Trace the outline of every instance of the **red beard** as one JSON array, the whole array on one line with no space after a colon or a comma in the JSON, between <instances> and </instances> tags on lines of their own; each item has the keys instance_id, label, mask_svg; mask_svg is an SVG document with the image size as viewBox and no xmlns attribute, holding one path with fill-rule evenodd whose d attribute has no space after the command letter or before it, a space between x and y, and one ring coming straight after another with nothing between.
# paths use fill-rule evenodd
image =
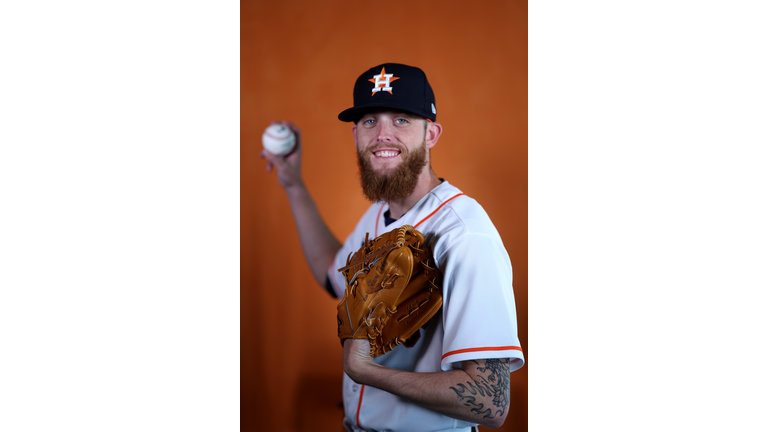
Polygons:
<instances>
[{"instance_id":1,"label":"red beard","mask_svg":"<svg viewBox=\"0 0 768 432\"><path fill-rule=\"evenodd\" d=\"M400 202L412 194L418 182L419 175L427 164L426 153L426 145L424 141L421 146L408 153L403 152L403 160L393 171L384 173L377 172L372 168L369 151L365 152L358 151L358 164L360 171L360 179L363 192L367 199L373 202L383 201L388 202Z\"/></svg>"}]
</instances>

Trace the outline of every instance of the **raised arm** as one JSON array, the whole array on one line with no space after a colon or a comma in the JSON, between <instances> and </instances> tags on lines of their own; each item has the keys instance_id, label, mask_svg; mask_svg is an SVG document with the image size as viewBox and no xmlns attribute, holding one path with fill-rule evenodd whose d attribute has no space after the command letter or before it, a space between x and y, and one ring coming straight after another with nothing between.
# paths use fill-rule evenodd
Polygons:
<instances>
[{"instance_id":1,"label":"raised arm","mask_svg":"<svg viewBox=\"0 0 768 432\"><path fill-rule=\"evenodd\" d=\"M299 235L303 253L318 284L325 287L327 278L327 270L331 264L337 251L342 247L341 243L336 239L322 219L317 208L304 183L301 174L301 161L302 147L300 130L290 122L284 121L283 124L291 129L296 135L296 147L291 153L285 156L274 155L264 150L260 156L267 160L266 171L270 172L276 167L279 182L287 194Z\"/></svg>"},{"instance_id":2,"label":"raised arm","mask_svg":"<svg viewBox=\"0 0 768 432\"><path fill-rule=\"evenodd\" d=\"M442 413L453 418L483 425L492 428L499 428L504 422L508 413L510 391L509 370L509 359L481 359L462 362L462 369L429 373L408 372L390 368L374 363L370 356L370 343L363 339L347 339L344 343L344 369L351 379L359 384L372 386L407 399L426 408Z\"/></svg>"}]
</instances>

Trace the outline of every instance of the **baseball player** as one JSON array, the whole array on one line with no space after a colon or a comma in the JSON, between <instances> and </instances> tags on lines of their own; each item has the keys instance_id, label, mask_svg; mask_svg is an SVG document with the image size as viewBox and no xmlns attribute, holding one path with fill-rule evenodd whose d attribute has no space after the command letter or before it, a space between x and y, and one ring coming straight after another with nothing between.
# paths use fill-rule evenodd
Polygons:
<instances>
[{"instance_id":1,"label":"baseball player","mask_svg":"<svg viewBox=\"0 0 768 432\"><path fill-rule=\"evenodd\" d=\"M345 427L350 431L469 431L480 425L497 428L505 421L509 406L509 373L522 367L524 359L518 338L511 263L498 232L481 206L447 181L436 176L430 164L430 151L437 143L443 128L436 120L435 96L425 74L419 68L389 62L370 69L357 78L353 94L354 106L338 114L340 121L351 122L363 191L372 204L342 245L324 223L300 176L301 146L285 157L262 153L267 160L267 171L277 168L278 179L289 197L305 256L317 281L338 299L345 294L345 278L337 269L344 267L348 256L359 249L368 236L373 238L404 225L410 225L422 232L434 255L434 262L443 274L443 308L405 342L383 355L371 359L368 339L348 339L343 342ZM296 126L285 122L290 127L300 136Z\"/></svg>"}]
</instances>

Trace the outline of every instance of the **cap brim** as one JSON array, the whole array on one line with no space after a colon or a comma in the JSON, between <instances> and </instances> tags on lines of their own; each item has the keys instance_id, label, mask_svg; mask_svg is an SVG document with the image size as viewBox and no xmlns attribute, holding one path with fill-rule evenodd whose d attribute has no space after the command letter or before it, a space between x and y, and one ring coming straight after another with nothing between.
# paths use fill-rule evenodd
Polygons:
<instances>
[{"instance_id":1,"label":"cap brim","mask_svg":"<svg viewBox=\"0 0 768 432\"><path fill-rule=\"evenodd\" d=\"M391 108L407 112L430 119L431 120L435 121L436 117L434 114L425 112L417 112L404 105L399 104L392 101L383 101L379 103L371 103L357 107L353 107L343 111L338 115L338 119L345 122L355 122L365 113L378 108Z\"/></svg>"}]
</instances>

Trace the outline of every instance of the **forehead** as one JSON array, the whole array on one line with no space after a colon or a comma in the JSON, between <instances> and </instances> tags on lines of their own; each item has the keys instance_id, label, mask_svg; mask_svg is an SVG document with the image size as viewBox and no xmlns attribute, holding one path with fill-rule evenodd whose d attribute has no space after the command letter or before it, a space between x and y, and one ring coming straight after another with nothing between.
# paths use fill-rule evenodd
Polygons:
<instances>
[{"instance_id":1,"label":"forehead","mask_svg":"<svg viewBox=\"0 0 768 432\"><path fill-rule=\"evenodd\" d=\"M384 115L395 116L404 116L409 118L418 119L423 118L419 116L406 111L399 110L390 108L376 108L378 109L373 109L362 114L360 118L361 119L368 117Z\"/></svg>"}]
</instances>

